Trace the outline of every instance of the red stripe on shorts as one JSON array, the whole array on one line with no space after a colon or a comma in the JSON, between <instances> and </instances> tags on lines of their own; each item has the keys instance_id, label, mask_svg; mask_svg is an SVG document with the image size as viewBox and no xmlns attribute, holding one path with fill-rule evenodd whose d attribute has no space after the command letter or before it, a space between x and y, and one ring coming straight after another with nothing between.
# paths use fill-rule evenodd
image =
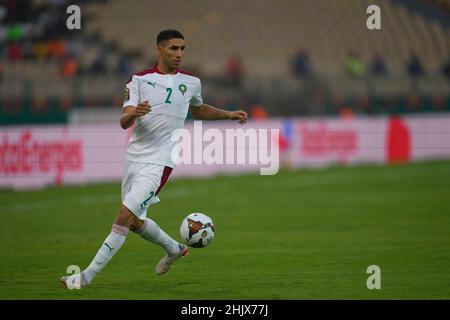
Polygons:
<instances>
[{"instance_id":1,"label":"red stripe on shorts","mask_svg":"<svg viewBox=\"0 0 450 320\"><path fill-rule=\"evenodd\" d=\"M156 192L156 195L158 195L158 194L167 181L172 171L172 168L166 166L164 169L163 174L161 178L161 180L160 185Z\"/></svg>"}]
</instances>

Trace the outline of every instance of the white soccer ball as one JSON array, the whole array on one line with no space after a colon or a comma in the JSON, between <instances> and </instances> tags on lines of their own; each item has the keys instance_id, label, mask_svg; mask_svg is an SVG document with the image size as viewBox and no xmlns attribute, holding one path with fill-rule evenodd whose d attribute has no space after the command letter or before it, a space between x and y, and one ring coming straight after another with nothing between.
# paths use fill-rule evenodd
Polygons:
<instances>
[{"instance_id":1,"label":"white soccer ball","mask_svg":"<svg viewBox=\"0 0 450 320\"><path fill-rule=\"evenodd\" d=\"M200 248L205 247L211 243L215 236L215 230L213 222L211 218L206 215L202 213L192 213L187 216L182 222L180 228L180 235L184 242L188 245L195 248Z\"/></svg>"}]
</instances>

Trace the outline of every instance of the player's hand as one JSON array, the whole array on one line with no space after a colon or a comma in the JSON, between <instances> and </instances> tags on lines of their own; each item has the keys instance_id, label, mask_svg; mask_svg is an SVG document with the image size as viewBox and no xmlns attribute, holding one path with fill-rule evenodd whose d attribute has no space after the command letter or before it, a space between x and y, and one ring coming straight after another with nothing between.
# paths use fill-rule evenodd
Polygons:
<instances>
[{"instance_id":1,"label":"player's hand","mask_svg":"<svg viewBox=\"0 0 450 320\"><path fill-rule=\"evenodd\" d=\"M246 123L248 119L248 113L242 110L238 110L236 111L231 111L229 115L231 120L239 120L239 122L241 125Z\"/></svg>"},{"instance_id":2,"label":"player's hand","mask_svg":"<svg viewBox=\"0 0 450 320\"><path fill-rule=\"evenodd\" d=\"M134 111L134 115L137 117L143 116L150 112L151 111L151 107L147 99L146 101L140 102L136 107Z\"/></svg>"}]
</instances>

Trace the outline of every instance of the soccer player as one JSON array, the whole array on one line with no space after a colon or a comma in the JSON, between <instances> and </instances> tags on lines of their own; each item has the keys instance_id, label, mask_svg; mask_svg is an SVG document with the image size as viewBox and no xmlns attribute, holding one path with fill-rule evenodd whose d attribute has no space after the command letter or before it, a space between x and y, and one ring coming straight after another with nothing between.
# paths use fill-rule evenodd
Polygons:
<instances>
[{"instance_id":1,"label":"soccer player","mask_svg":"<svg viewBox=\"0 0 450 320\"><path fill-rule=\"evenodd\" d=\"M143 71L132 76L126 85L126 94L120 124L123 129L129 128L136 122L127 150L122 182L122 204L118 215L112 226L112 231L106 238L89 266L80 273L62 277L61 282L67 287L88 286L122 246L130 230L146 240L162 247L167 252L155 267L156 275L161 275L167 272L176 260L188 254L188 247L176 241L163 231L154 220L145 217L149 205L159 202L158 195L175 166L171 154L176 142L171 139L172 132L183 127L189 110L195 119L204 120L220 120L224 119L237 120L242 124L247 122L248 114L242 110L230 111L216 108L204 103L202 99L200 79L189 73L179 69L185 50L184 36L176 30L165 30L158 33L156 46L158 55L158 62L153 68Z\"/></svg>"}]
</instances>

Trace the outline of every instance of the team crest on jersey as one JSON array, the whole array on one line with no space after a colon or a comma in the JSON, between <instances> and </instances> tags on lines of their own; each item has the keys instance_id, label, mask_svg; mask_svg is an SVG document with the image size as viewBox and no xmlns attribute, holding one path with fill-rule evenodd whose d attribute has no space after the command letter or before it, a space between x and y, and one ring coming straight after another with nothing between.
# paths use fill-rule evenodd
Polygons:
<instances>
[{"instance_id":1,"label":"team crest on jersey","mask_svg":"<svg viewBox=\"0 0 450 320\"><path fill-rule=\"evenodd\" d=\"M187 86L184 84L180 84L178 87L179 91L182 93L183 97L184 95L187 90Z\"/></svg>"},{"instance_id":2,"label":"team crest on jersey","mask_svg":"<svg viewBox=\"0 0 450 320\"><path fill-rule=\"evenodd\" d=\"M127 101L130 99L130 91L128 87L126 87L125 96L124 95L124 100Z\"/></svg>"}]
</instances>

